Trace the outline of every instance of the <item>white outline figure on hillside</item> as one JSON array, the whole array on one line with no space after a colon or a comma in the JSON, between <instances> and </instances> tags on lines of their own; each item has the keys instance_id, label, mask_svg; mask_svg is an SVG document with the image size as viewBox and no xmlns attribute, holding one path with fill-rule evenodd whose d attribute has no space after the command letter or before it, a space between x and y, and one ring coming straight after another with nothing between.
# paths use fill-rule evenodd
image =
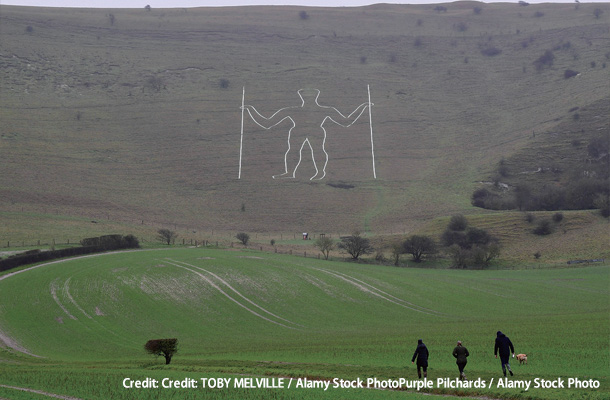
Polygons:
<instances>
[{"instance_id":1,"label":"white outline figure on hillside","mask_svg":"<svg viewBox=\"0 0 610 400\"><path fill-rule=\"evenodd\" d=\"M367 108L374 104L369 101L360 105L350 114L346 117L334 107L319 105L318 100L321 91L317 89L299 89L297 92L302 101L301 106L296 106L281 108L268 118L261 115L253 105L242 105L242 111L247 110L250 116L255 123L265 129L270 129L287 119L292 123L288 133L288 149L284 156L285 171L281 174L272 176L275 178L295 178L296 172L302 160L302 151L306 144L309 146L316 173L309 180L316 179L320 180L325 177L328 160L328 154L325 149L327 133L324 126L327 120L344 127L349 127L357 121ZM293 144L300 147L297 153ZM323 155L319 154L320 149Z\"/></svg>"}]
</instances>

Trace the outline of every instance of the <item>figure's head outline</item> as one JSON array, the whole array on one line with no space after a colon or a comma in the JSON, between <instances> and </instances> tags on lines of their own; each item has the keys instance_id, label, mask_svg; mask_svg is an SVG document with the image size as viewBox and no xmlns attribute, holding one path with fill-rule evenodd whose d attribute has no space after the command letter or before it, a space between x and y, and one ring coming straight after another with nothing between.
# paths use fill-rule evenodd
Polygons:
<instances>
[{"instance_id":1,"label":"figure's head outline","mask_svg":"<svg viewBox=\"0 0 610 400\"><path fill-rule=\"evenodd\" d=\"M297 91L297 92L302 101L302 105L306 104L305 103L305 99L308 98L312 98L313 96L315 104L318 104L318 99L320 95L320 91L319 89L311 88L302 88Z\"/></svg>"}]
</instances>

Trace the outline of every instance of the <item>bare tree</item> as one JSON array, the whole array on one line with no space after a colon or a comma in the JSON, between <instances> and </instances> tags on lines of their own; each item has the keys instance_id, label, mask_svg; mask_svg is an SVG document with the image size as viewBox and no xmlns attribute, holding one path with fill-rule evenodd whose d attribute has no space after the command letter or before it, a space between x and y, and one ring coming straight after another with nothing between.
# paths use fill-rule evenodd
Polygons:
<instances>
[{"instance_id":1,"label":"bare tree","mask_svg":"<svg viewBox=\"0 0 610 400\"><path fill-rule=\"evenodd\" d=\"M170 245L172 242L178 236L175 232L168 229L162 228L164 229L160 229L157 231L158 235L157 238L162 242L168 244L166 245Z\"/></svg>"},{"instance_id":2,"label":"bare tree","mask_svg":"<svg viewBox=\"0 0 610 400\"><path fill-rule=\"evenodd\" d=\"M334 249L335 244L334 240L328 237L324 236L320 236L314 243L315 246L323 253L325 260L328 260L329 254L330 251Z\"/></svg>"},{"instance_id":3,"label":"bare tree","mask_svg":"<svg viewBox=\"0 0 610 400\"><path fill-rule=\"evenodd\" d=\"M403 244L404 251L412 255L415 262L420 262L424 256L436 253L436 244L433 239L427 236L419 235L413 235L406 240Z\"/></svg>"},{"instance_id":4,"label":"bare tree","mask_svg":"<svg viewBox=\"0 0 610 400\"><path fill-rule=\"evenodd\" d=\"M339 242L338 247L346 252L351 255L352 259L356 260L362 255L371 254L374 249L370 243L369 239L363 237L357 232L349 236L341 238L341 242Z\"/></svg>"},{"instance_id":5,"label":"bare tree","mask_svg":"<svg viewBox=\"0 0 610 400\"><path fill-rule=\"evenodd\" d=\"M159 356L164 356L166 361L166 365L170 363L173 356L178 350L178 339L173 338L171 339L158 339L150 340L146 343L144 347L147 352L154 355Z\"/></svg>"}]
</instances>

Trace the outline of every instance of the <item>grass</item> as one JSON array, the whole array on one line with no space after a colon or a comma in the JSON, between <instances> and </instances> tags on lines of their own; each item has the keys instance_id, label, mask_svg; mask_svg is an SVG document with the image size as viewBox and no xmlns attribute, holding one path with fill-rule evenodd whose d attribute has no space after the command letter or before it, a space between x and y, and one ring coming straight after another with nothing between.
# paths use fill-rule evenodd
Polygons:
<instances>
[{"instance_id":1,"label":"grass","mask_svg":"<svg viewBox=\"0 0 610 400\"><path fill-rule=\"evenodd\" d=\"M493 340L498 329L505 331L515 344L517 352L528 353L528 366L513 365L518 380L576 378L600 380L600 390L574 390L530 389L526 394L516 389L453 390L435 387L433 393L480 395L496 398L556 399L560 392L574 398L601 399L608 395L608 316L607 290L610 277L606 266L547 270L468 271L398 268L318 260L245 250L183 249L165 249L103 255L65 261L28 270L0 281L1 329L41 359L0 348L1 385L25 387L86 399L111 398L188 398L201 395L201 389L124 390L122 379L206 377L308 377L312 379L415 378L415 372L409 360L418 338L423 338L431 352L429 377L456 377L456 367L450 353L456 340L462 340L471 353L467 370L469 379L497 380L501 368L493 356ZM298 398L342 398L354 396L366 398L420 398L416 393L337 389L324 393L319 390L206 390L210 398ZM142 351L144 342L154 337L179 337L179 350L169 366ZM21 395L13 389L0 388L0 395L16 398Z\"/></svg>"},{"instance_id":2,"label":"grass","mask_svg":"<svg viewBox=\"0 0 610 400\"><path fill-rule=\"evenodd\" d=\"M531 132L552 132L560 122L572 118L571 109L607 100L605 56L610 50L605 29L610 11L605 4L535 4L525 9L512 4L485 4L480 15L473 14L471 4L459 3L440 14L427 5L388 5L359 8L307 8L309 19L301 20L293 7L102 10L3 7L1 44L3 57L0 141L9 151L0 167L0 190L4 199L1 212L60 215L127 225L176 226L183 230L298 232L367 230L375 234L411 230L433 218L457 212L474 213L468 197L499 160L540 143L531 139ZM368 84L371 88L378 180L372 181L369 122L364 119L348 129L328 126L328 149L330 156L327 180L310 183L303 160L303 174L294 183L269 179L281 169L287 134L285 125L265 132L246 119L244 128L243 179L237 180L242 88L246 87L246 100L266 114L299 101L295 91L304 86L323 88L320 102L347 112L366 100ZM570 47L557 52L554 66L538 74L531 63L546 50L570 42ZM499 56L486 57L479 50L487 44L503 50ZM28 234L12 218L2 229ZM566 68L581 71L581 76L567 81L561 76ZM159 91L149 84L151 76L163 81ZM333 187L325 183L353 184L352 190ZM469 29L458 33L452 26L464 22ZM592 14L596 7L606 10L598 20ZM529 16L536 11L544 12L542 19ZM219 86L222 79L230 81L227 89ZM420 48L413 45L415 38L423 39Z\"/></svg>"}]
</instances>

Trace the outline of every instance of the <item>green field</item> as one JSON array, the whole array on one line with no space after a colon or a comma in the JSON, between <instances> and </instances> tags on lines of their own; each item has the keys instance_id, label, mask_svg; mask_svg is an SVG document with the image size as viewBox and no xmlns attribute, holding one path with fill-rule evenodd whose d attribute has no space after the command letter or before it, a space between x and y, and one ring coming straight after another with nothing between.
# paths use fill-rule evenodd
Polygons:
<instances>
[{"instance_id":1,"label":"green field","mask_svg":"<svg viewBox=\"0 0 610 400\"><path fill-rule=\"evenodd\" d=\"M609 272L607 266L545 270L471 271L401 268L329 261L251 251L252 250L156 249L100 255L46 264L0 276L0 328L6 345L0 349L0 398L44 398L9 387L27 388L85 399L137 399L201 398L203 390L208 398L417 398L417 393L360 389L234 389L124 389L122 379L159 379L242 378L246 377L330 379L415 379L417 375L410 358L420 337L431 351L429 377L434 380L433 393L482 395L490 398L603 399L609 395L608 351L610 328L608 298ZM457 370L451 352L457 340L462 340L471 353L466 371L469 379L497 382L501 374L499 361L492 356L496 330L503 330L515 344L517 353L528 353L529 365L520 366L513 360L514 381L552 380L573 378L599 380L600 389L522 389L510 388L452 389L437 387L437 378L456 378ZM144 352L143 345L148 339L176 336L180 348L170 365Z\"/></svg>"}]
</instances>

